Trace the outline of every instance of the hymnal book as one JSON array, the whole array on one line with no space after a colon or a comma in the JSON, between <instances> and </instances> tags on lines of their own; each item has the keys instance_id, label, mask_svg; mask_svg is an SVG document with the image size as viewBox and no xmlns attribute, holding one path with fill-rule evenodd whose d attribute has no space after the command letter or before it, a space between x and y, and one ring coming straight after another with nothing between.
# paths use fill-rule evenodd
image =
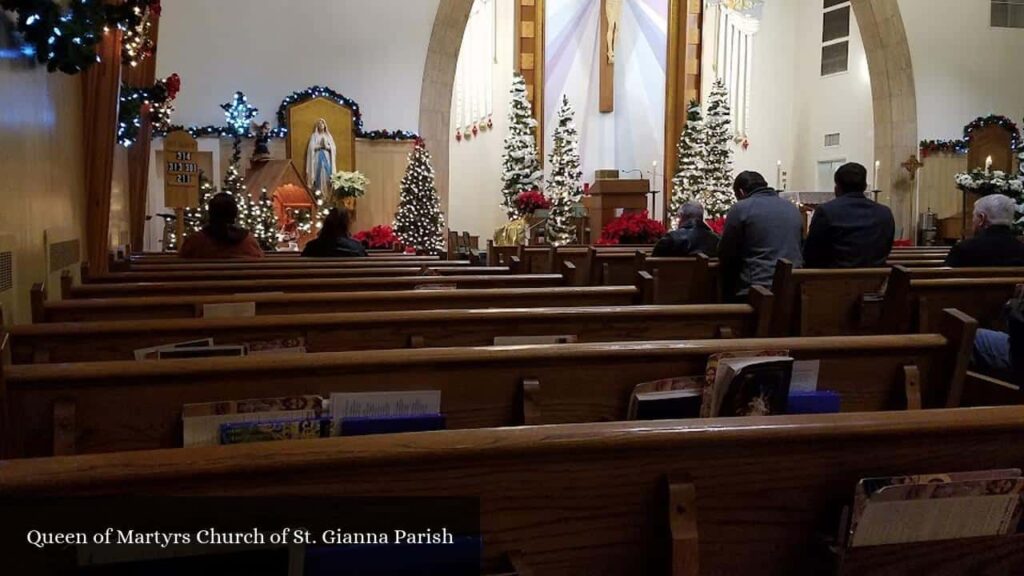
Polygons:
<instances>
[{"instance_id":1,"label":"hymnal book","mask_svg":"<svg viewBox=\"0 0 1024 576\"><path fill-rule=\"evenodd\" d=\"M703 376L672 378L638 384L634 389L630 399L627 416L628 420L648 420L698 418L700 414L705 384Z\"/></svg>"},{"instance_id":2,"label":"hymnal book","mask_svg":"<svg viewBox=\"0 0 1024 576\"><path fill-rule=\"evenodd\" d=\"M255 302L240 302L236 303L204 304L202 310L202 317L206 319L227 318L247 318L256 316L256 306Z\"/></svg>"},{"instance_id":3,"label":"hymnal book","mask_svg":"<svg viewBox=\"0 0 1024 576\"><path fill-rule=\"evenodd\" d=\"M258 422L293 419L313 419L325 416L324 401L319 395L300 396L188 404L183 407L183 445L186 447L219 444L221 424L244 422Z\"/></svg>"},{"instance_id":4,"label":"hymnal book","mask_svg":"<svg viewBox=\"0 0 1024 576\"><path fill-rule=\"evenodd\" d=\"M1006 535L1015 533L1020 522L1024 481L1019 469L861 479L856 489L847 542L849 547L856 547Z\"/></svg>"},{"instance_id":5,"label":"hymnal book","mask_svg":"<svg viewBox=\"0 0 1024 576\"><path fill-rule=\"evenodd\" d=\"M340 420L340 435L345 436L356 436L380 434L445 430L445 416L441 414L422 414L424 415L375 417L348 417Z\"/></svg>"},{"instance_id":6,"label":"hymnal book","mask_svg":"<svg viewBox=\"0 0 1024 576\"><path fill-rule=\"evenodd\" d=\"M296 336L260 341L250 341L245 343L249 355L285 354L294 353L304 354L307 351L305 338L301 336Z\"/></svg>"},{"instance_id":7,"label":"hymnal book","mask_svg":"<svg viewBox=\"0 0 1024 576\"><path fill-rule=\"evenodd\" d=\"M180 348L191 348L210 347L214 344L211 338L197 340L170 344L145 348L134 350L134 356L136 361L147 360L154 360L159 358L159 353L164 350L170 350Z\"/></svg>"},{"instance_id":8,"label":"hymnal book","mask_svg":"<svg viewBox=\"0 0 1024 576\"><path fill-rule=\"evenodd\" d=\"M226 423L220 426L220 441L221 445L288 440L299 440L320 438L329 436L330 428L330 418L295 418L271 421Z\"/></svg>"},{"instance_id":9,"label":"hymnal book","mask_svg":"<svg viewBox=\"0 0 1024 576\"><path fill-rule=\"evenodd\" d=\"M839 413L841 406L841 399L838 393L830 391L802 392L794 392L791 388L787 404L786 412L789 414L818 414Z\"/></svg>"},{"instance_id":10,"label":"hymnal book","mask_svg":"<svg viewBox=\"0 0 1024 576\"><path fill-rule=\"evenodd\" d=\"M793 359L789 357L762 356L749 358L724 358L719 360L715 378L710 395L712 416L760 416L778 414L784 414L786 410L793 367Z\"/></svg>"},{"instance_id":11,"label":"hymnal book","mask_svg":"<svg viewBox=\"0 0 1024 576\"><path fill-rule=\"evenodd\" d=\"M701 418L710 418L718 415L712 412L714 402L712 397L713 385L717 377L719 362L724 359L733 358L772 357L788 357L790 351L786 350L756 350L752 351L721 352L710 355L705 370L705 379L704 398L702 403Z\"/></svg>"},{"instance_id":12,"label":"hymnal book","mask_svg":"<svg viewBox=\"0 0 1024 576\"><path fill-rule=\"evenodd\" d=\"M577 343L579 338L574 335L553 335L551 336L501 336L495 337L493 342L494 346L514 346L537 345L564 344Z\"/></svg>"},{"instance_id":13,"label":"hymnal book","mask_svg":"<svg viewBox=\"0 0 1024 576\"><path fill-rule=\"evenodd\" d=\"M157 356L158 360L181 359L210 358L215 357L241 357L246 355L246 350L244 346L209 346L205 347L187 347L168 349L162 349L158 351Z\"/></svg>"},{"instance_id":14,"label":"hymnal book","mask_svg":"<svg viewBox=\"0 0 1024 576\"><path fill-rule=\"evenodd\" d=\"M342 421L348 418L373 418L436 415L441 414L441 392L437 390L427 390L423 391L402 391L343 393L335 393L330 396L330 412L333 419ZM340 424L336 432L340 434Z\"/></svg>"}]
</instances>

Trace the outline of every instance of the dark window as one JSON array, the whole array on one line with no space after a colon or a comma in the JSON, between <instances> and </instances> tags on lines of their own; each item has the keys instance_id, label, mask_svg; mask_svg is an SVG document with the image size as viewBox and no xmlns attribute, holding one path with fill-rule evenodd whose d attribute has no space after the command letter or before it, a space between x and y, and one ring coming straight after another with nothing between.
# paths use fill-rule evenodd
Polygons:
<instances>
[{"instance_id":1,"label":"dark window","mask_svg":"<svg viewBox=\"0 0 1024 576\"><path fill-rule=\"evenodd\" d=\"M822 42L828 42L849 37L850 33L850 7L848 6L824 13L823 28L823 33Z\"/></svg>"},{"instance_id":2,"label":"dark window","mask_svg":"<svg viewBox=\"0 0 1024 576\"><path fill-rule=\"evenodd\" d=\"M824 10L850 1L851 0L824 0L823 6Z\"/></svg>"},{"instance_id":3,"label":"dark window","mask_svg":"<svg viewBox=\"0 0 1024 576\"><path fill-rule=\"evenodd\" d=\"M848 71L849 47L849 41L844 41L838 43L827 45L822 48L822 56L821 75L824 76Z\"/></svg>"},{"instance_id":4,"label":"dark window","mask_svg":"<svg viewBox=\"0 0 1024 576\"><path fill-rule=\"evenodd\" d=\"M991 26L1003 28L1024 28L1024 0L992 0L991 5Z\"/></svg>"}]
</instances>

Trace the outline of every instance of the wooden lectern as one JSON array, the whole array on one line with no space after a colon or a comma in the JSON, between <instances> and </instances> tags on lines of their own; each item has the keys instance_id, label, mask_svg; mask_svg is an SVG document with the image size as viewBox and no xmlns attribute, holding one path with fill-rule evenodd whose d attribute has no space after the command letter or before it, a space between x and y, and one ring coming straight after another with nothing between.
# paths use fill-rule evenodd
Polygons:
<instances>
[{"instance_id":1,"label":"wooden lectern","mask_svg":"<svg viewBox=\"0 0 1024 576\"><path fill-rule=\"evenodd\" d=\"M617 217L618 212L642 211L648 208L648 196L650 192L650 182L646 179L597 179L590 189L590 196L584 198L584 205L588 211L592 237L599 237L605 225Z\"/></svg>"}]
</instances>

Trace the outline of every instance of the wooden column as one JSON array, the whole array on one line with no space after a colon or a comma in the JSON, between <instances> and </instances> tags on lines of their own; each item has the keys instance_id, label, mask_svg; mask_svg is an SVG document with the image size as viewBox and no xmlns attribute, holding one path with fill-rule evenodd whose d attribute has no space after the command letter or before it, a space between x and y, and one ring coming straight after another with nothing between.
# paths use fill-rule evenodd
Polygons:
<instances>
[{"instance_id":1,"label":"wooden column","mask_svg":"<svg viewBox=\"0 0 1024 576\"><path fill-rule=\"evenodd\" d=\"M701 88L701 44L703 16L702 11L702 0L670 0L669 15L666 91L666 100L664 178L664 187L665 207L669 205L671 194L671 181L677 168L676 145L679 137L686 125L687 111L690 100L700 100Z\"/></svg>"},{"instance_id":2,"label":"wooden column","mask_svg":"<svg viewBox=\"0 0 1024 576\"><path fill-rule=\"evenodd\" d=\"M93 273L104 273L108 268L107 257L109 246L109 227L112 180L120 81L121 55L121 33L115 29L110 29L97 46L99 61L82 74L83 106L83 139L86 204L86 256Z\"/></svg>"},{"instance_id":3,"label":"wooden column","mask_svg":"<svg viewBox=\"0 0 1024 576\"><path fill-rule=\"evenodd\" d=\"M138 141L128 150L128 168L129 178L128 183L129 227L130 243L134 251L143 251L148 192L148 179L151 153L152 125L148 114L149 108L143 108L142 124L140 128ZM155 53L134 68L124 67L122 77L124 85L134 87L151 87L155 81L156 55ZM151 37L155 45L158 41L159 17L151 13Z\"/></svg>"},{"instance_id":4,"label":"wooden column","mask_svg":"<svg viewBox=\"0 0 1024 576\"><path fill-rule=\"evenodd\" d=\"M534 117L537 122L536 137L539 160L543 166L544 160L544 39L545 0L516 0L516 16L515 20L516 46L514 68L525 78L528 96L532 104Z\"/></svg>"}]
</instances>

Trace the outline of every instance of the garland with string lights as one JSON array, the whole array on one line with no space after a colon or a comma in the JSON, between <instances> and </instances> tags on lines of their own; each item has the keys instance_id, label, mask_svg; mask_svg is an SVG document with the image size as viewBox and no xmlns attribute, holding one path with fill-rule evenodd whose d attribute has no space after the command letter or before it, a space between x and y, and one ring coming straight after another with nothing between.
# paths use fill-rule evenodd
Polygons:
<instances>
[{"instance_id":1,"label":"garland with string lights","mask_svg":"<svg viewBox=\"0 0 1024 576\"><path fill-rule=\"evenodd\" d=\"M71 75L84 71L99 61L96 48L105 33L115 28L122 32L123 61L132 67L151 55L155 47L151 37L151 17L160 14L160 0L125 0L118 4L109 4L95 0L72 0L68 6L54 0L0 0L0 8L17 13L15 28L27 46L26 51L33 53L38 62L46 65L50 72L58 71Z\"/></svg>"},{"instance_id":2,"label":"garland with string lights","mask_svg":"<svg viewBox=\"0 0 1024 576\"><path fill-rule=\"evenodd\" d=\"M922 158L926 158L932 154L943 153L948 153L958 155L962 155L968 153L968 142L965 140L922 140L919 145Z\"/></svg>"},{"instance_id":3,"label":"garland with string lights","mask_svg":"<svg viewBox=\"0 0 1024 576\"><path fill-rule=\"evenodd\" d=\"M142 123L142 112L144 106L149 106L149 118L155 130L166 130L169 125L174 108L172 103L180 90L181 81L177 74L173 74L166 79L157 81L151 88L137 88L122 86L120 94L117 141L124 147L130 147L138 140L138 136Z\"/></svg>"},{"instance_id":4,"label":"garland with string lights","mask_svg":"<svg viewBox=\"0 0 1024 576\"><path fill-rule=\"evenodd\" d=\"M444 233L445 223L435 183L435 177L430 155L425 146L423 140L417 140L415 147L409 155L407 169L400 185L399 207L392 227L401 243L407 247L414 248L417 252L431 255L440 253L444 248Z\"/></svg>"},{"instance_id":5,"label":"garland with string lights","mask_svg":"<svg viewBox=\"0 0 1024 576\"><path fill-rule=\"evenodd\" d=\"M1004 116L992 114L984 117L979 117L964 127L964 139L969 147L973 138L974 132L980 129L994 125L1002 128L1010 134L1011 140L1011 148L1015 150L1021 146L1021 133L1014 121Z\"/></svg>"}]
</instances>

